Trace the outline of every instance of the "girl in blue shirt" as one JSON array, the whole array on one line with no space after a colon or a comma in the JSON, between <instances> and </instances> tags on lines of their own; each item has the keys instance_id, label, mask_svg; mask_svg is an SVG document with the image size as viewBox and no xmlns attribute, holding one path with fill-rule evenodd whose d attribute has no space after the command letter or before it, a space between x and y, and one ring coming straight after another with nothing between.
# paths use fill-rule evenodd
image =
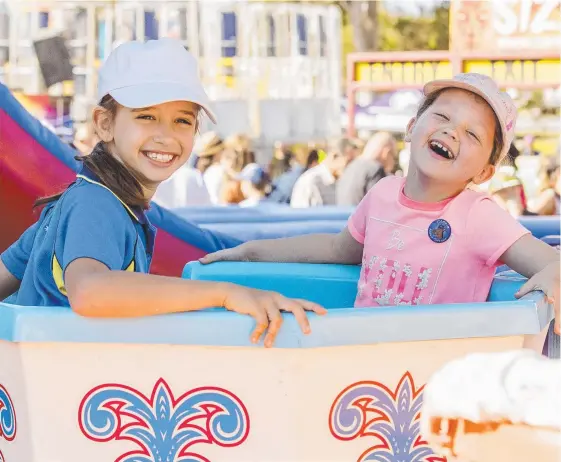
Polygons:
<instances>
[{"instance_id":1,"label":"girl in blue shirt","mask_svg":"<svg viewBox=\"0 0 561 462\"><path fill-rule=\"evenodd\" d=\"M118 47L108 58L99 73L98 105L93 111L93 123L100 141L89 156L80 157L83 167L75 182L61 194L38 202L44 207L39 220L0 256L0 301L11 295L13 303L29 306L69 306L79 315L95 317L131 317L197 310L218 306L254 317L257 324L250 338L256 343L265 334L265 346L271 346L282 322L281 311L292 311L305 334L310 331L305 309L324 315L324 308L308 301L288 299L277 293L250 289L227 283L184 280L148 274L154 247L155 230L144 213L158 186L184 164L190 156L199 119L204 113L215 123L215 117L199 79L195 58L176 40L162 39L145 43L129 42Z\"/></svg>"}]
</instances>

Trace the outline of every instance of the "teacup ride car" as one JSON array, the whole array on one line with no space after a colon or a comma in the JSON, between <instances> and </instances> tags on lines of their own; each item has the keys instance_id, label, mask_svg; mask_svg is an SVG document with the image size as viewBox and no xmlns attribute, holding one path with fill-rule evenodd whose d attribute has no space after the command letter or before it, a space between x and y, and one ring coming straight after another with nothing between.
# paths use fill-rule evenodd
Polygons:
<instances>
[{"instance_id":1,"label":"teacup ride car","mask_svg":"<svg viewBox=\"0 0 561 462\"><path fill-rule=\"evenodd\" d=\"M86 319L63 307L22 307L0 303L0 451L4 462L83 462L116 461L122 462L279 461L346 460L399 461L446 460L434 452L420 433L420 414L424 385L440 366L467 353L512 351L548 327L553 314L542 293L534 291L518 301L512 296L525 279L511 273L497 274L485 303L404 306L352 309L357 290L359 266L223 262L205 266L195 263L186 264L183 279L228 281L262 289L276 290L288 296L308 298L324 305L330 311L324 316L310 315L312 334L303 336L293 316L287 313L274 348L266 349L249 341L254 320L216 307L206 311L133 319Z\"/></svg>"}]
</instances>

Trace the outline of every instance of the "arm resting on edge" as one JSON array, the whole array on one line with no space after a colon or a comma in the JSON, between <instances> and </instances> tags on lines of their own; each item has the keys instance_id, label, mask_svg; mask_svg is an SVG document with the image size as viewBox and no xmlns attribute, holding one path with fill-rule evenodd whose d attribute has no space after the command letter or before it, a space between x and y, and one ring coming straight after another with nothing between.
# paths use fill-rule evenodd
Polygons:
<instances>
[{"instance_id":1,"label":"arm resting on edge","mask_svg":"<svg viewBox=\"0 0 561 462\"><path fill-rule=\"evenodd\" d=\"M362 260L363 246L353 238L346 227L344 230L337 234L312 234L279 239L252 241L243 244L236 249L232 249L232 255L241 255L243 260L259 262L289 262L312 263L351 264L360 264Z\"/></svg>"},{"instance_id":2,"label":"arm resting on edge","mask_svg":"<svg viewBox=\"0 0 561 462\"><path fill-rule=\"evenodd\" d=\"M184 280L177 278L121 271L112 271L96 260L81 257L69 264L65 272L65 283L70 305L77 314L90 317L113 317L117 318L146 316L197 310L223 305L230 284L226 283Z\"/></svg>"}]
</instances>

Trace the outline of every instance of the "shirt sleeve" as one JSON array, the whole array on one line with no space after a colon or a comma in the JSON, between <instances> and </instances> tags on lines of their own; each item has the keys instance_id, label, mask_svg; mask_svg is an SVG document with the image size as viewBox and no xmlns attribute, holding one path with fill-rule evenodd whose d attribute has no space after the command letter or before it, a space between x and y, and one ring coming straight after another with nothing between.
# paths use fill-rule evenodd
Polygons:
<instances>
[{"instance_id":1,"label":"shirt sleeve","mask_svg":"<svg viewBox=\"0 0 561 462\"><path fill-rule=\"evenodd\" d=\"M309 190L308 205L312 207L325 205L323 203L323 198L321 192L321 191L318 185L314 183L309 186Z\"/></svg>"},{"instance_id":2,"label":"shirt sleeve","mask_svg":"<svg viewBox=\"0 0 561 462\"><path fill-rule=\"evenodd\" d=\"M471 248L482 261L488 266L498 266L500 257L519 239L530 232L506 211L496 204L491 198L487 197L474 204L469 213L468 220L468 225Z\"/></svg>"},{"instance_id":3,"label":"shirt sleeve","mask_svg":"<svg viewBox=\"0 0 561 462\"><path fill-rule=\"evenodd\" d=\"M357 242L364 244L365 239L367 218L370 213L371 204L376 200L376 188L371 188L365 196L360 202L355 210L349 218L347 226L350 233Z\"/></svg>"},{"instance_id":4,"label":"shirt sleeve","mask_svg":"<svg viewBox=\"0 0 561 462\"><path fill-rule=\"evenodd\" d=\"M42 216L38 221L27 229L20 237L20 238L1 254L0 258L7 269L15 278L21 281L23 278L24 274L32 249L37 230L39 228L42 221Z\"/></svg>"},{"instance_id":5,"label":"shirt sleeve","mask_svg":"<svg viewBox=\"0 0 561 462\"><path fill-rule=\"evenodd\" d=\"M87 258L96 260L113 270L122 270L125 263L127 248L134 248L134 242L128 242L137 235L135 231L132 235L130 226L134 226L128 213L124 207L111 192L97 186L77 187L66 194L62 199L59 224L57 230L55 249L55 255L61 267L63 274L70 263L79 258Z\"/></svg>"},{"instance_id":6,"label":"shirt sleeve","mask_svg":"<svg viewBox=\"0 0 561 462\"><path fill-rule=\"evenodd\" d=\"M305 208L310 206L310 189L308 181L303 181L300 178L296 183L293 190L290 203L290 206L294 208Z\"/></svg>"}]
</instances>

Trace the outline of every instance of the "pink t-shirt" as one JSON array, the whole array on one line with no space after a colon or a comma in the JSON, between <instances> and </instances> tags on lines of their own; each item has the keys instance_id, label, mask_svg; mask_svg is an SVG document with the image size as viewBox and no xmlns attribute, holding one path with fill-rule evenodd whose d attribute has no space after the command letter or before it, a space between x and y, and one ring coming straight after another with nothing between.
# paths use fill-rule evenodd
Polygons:
<instances>
[{"instance_id":1,"label":"pink t-shirt","mask_svg":"<svg viewBox=\"0 0 561 462\"><path fill-rule=\"evenodd\" d=\"M486 301L499 258L511 245L529 231L494 202L488 195L466 189L456 197L437 203L420 203L407 198L403 192L405 179L391 176L381 180L372 187L349 220L348 228L352 236L364 246L362 266L355 306L404 305L475 302Z\"/></svg>"}]
</instances>

